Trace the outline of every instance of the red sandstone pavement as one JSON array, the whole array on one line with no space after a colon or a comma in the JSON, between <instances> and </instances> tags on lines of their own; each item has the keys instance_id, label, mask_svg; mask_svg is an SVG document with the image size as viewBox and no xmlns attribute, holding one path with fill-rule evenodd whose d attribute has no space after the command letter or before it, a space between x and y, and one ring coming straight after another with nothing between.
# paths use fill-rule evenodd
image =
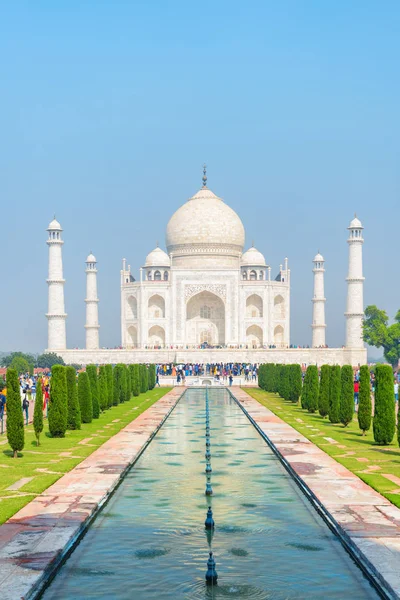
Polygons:
<instances>
[{"instance_id":1,"label":"red sandstone pavement","mask_svg":"<svg viewBox=\"0 0 400 600\"><path fill-rule=\"evenodd\" d=\"M104 503L115 488L124 472L134 461L144 446L176 403L185 389L177 388L168 393L82 462L22 509L0 528L0 600L15 600L19 598L29 598L32 590L42 579L45 571L50 569L52 564L58 560L64 548L72 542L98 507Z\"/></svg>"},{"instance_id":2,"label":"red sandstone pavement","mask_svg":"<svg viewBox=\"0 0 400 600\"><path fill-rule=\"evenodd\" d=\"M380 574L387 584L393 591L393 598L400 598L400 510L343 466L338 463L290 426L239 388L232 388L232 392L250 415L292 468L323 505L333 519L342 529L359 551Z\"/></svg>"}]
</instances>

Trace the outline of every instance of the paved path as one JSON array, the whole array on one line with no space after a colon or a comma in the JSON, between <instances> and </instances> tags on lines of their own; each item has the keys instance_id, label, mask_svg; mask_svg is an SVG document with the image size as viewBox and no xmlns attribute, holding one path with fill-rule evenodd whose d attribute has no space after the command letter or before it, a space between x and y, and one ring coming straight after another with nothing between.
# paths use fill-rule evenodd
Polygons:
<instances>
[{"instance_id":1,"label":"paved path","mask_svg":"<svg viewBox=\"0 0 400 600\"><path fill-rule=\"evenodd\" d=\"M350 542L372 568L389 588L389 597L400 598L400 510L345 468L265 407L260 404L240 388L232 388L232 392L294 471L322 504Z\"/></svg>"},{"instance_id":2,"label":"paved path","mask_svg":"<svg viewBox=\"0 0 400 600\"><path fill-rule=\"evenodd\" d=\"M133 462L185 390L177 388L169 392L117 434L106 442L87 458L22 509L0 528L0 600L15 600L29 597L33 590L39 588L45 576L59 561L63 550L77 538L91 518L107 499L127 469Z\"/></svg>"}]
</instances>

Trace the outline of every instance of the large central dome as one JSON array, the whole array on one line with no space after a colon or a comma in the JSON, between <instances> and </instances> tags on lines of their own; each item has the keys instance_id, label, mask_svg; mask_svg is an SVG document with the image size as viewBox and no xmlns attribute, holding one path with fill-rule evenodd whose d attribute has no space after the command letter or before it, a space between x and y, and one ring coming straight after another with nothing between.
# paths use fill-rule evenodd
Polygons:
<instances>
[{"instance_id":1,"label":"large central dome","mask_svg":"<svg viewBox=\"0 0 400 600\"><path fill-rule=\"evenodd\" d=\"M173 214L167 226L166 235L166 242L167 250L176 265L186 262L192 258L203 256L203 262L212 257L220 265L222 260L226 265L241 257L245 240L244 228L239 216L207 187L203 187L191 198Z\"/></svg>"}]
</instances>

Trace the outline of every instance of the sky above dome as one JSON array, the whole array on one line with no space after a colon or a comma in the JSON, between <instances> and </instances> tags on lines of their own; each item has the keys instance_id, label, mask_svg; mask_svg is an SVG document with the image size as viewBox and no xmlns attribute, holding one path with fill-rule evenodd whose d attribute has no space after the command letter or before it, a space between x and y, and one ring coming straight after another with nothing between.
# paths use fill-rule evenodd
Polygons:
<instances>
[{"instance_id":1,"label":"sky above dome","mask_svg":"<svg viewBox=\"0 0 400 600\"><path fill-rule=\"evenodd\" d=\"M62 225L68 346L85 346L85 259L92 249L97 258L101 347L120 345L120 267L125 256L134 276L158 240L164 249L165 228L173 212L201 187L202 165L207 162L208 186L240 216L246 231L246 250L253 242L276 274L286 255L292 272L291 309L291 341L298 344L311 343L312 260L319 249L325 258L327 341L333 347L344 343L347 260L347 228L356 211L364 227L365 304L376 304L393 316L400 307L400 286L397 271L399 236L399 107L400 4L394 0L385 1L384 8L374 1L270 2L206 1L199 4L183 1L129 2L118 0L100 2L5 0L0 8L0 50L2 57L0 131L2 245L1 350L43 350L47 339L47 262L46 229L54 214Z\"/></svg>"}]
</instances>

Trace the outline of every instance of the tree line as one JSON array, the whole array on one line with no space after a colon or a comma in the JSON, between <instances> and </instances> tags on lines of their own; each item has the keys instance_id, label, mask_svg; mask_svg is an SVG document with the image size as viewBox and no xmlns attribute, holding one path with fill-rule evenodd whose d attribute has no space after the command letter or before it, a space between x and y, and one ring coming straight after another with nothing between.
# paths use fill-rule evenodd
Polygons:
<instances>
[{"instance_id":1,"label":"tree line","mask_svg":"<svg viewBox=\"0 0 400 600\"><path fill-rule=\"evenodd\" d=\"M72 366L57 365L53 365L50 381L50 396L48 408L48 426L51 437L65 437L66 431L80 429L82 423L89 423L99 418L101 413L155 387L156 380L156 365L134 364L130 365L118 364L114 367L110 365L88 365L85 371L80 372L77 378L76 369ZM6 424L8 441L15 457L24 449L24 425L18 374L17 370L11 367L7 371L6 379L7 387L7 419ZM38 446L44 425L43 414L43 397L41 377L36 385L36 398L34 408L33 425Z\"/></svg>"},{"instance_id":2,"label":"tree line","mask_svg":"<svg viewBox=\"0 0 400 600\"><path fill-rule=\"evenodd\" d=\"M319 412L321 418L328 418L331 423L346 426L353 420L354 408L354 377L353 368L349 365L340 366L336 365L322 365L319 373L317 366L311 364L307 369L303 380L301 368L298 364L287 365L267 363L260 365L258 375L259 387L268 392L277 394L284 399L298 404L300 400L301 407L311 413ZM383 446L392 442L396 429L396 424L393 371L391 365L377 365L375 371L375 395L374 414L372 418L372 409L370 379L370 372L367 364L360 367L359 388L359 398L357 415L359 427L363 436L370 428L372 423L375 442ZM399 418L397 433L398 441L400 445L400 420Z\"/></svg>"}]
</instances>

